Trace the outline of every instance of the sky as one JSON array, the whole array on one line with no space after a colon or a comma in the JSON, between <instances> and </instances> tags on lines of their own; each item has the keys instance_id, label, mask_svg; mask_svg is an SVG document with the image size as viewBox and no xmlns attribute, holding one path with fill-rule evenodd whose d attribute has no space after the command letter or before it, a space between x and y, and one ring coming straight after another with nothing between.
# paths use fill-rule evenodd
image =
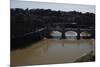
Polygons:
<instances>
[{"instance_id":1,"label":"sky","mask_svg":"<svg viewBox=\"0 0 100 67\"><path fill-rule=\"evenodd\" d=\"M76 11L84 13L87 12L95 13L95 5L87 5L73 4L61 3L57 3L43 2L29 1L21 1L15 0L11 0L11 8L20 8L27 9L25 8L34 9L38 9L36 8L43 9L50 9L58 11L58 10L63 11Z\"/></svg>"}]
</instances>

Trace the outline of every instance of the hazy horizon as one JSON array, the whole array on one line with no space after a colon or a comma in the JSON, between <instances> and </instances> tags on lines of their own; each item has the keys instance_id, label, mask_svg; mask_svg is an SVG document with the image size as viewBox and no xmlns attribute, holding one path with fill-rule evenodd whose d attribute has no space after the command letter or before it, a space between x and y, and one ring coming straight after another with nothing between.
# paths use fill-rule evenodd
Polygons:
<instances>
[{"instance_id":1,"label":"hazy horizon","mask_svg":"<svg viewBox=\"0 0 100 67\"><path fill-rule=\"evenodd\" d=\"M84 13L86 12L95 13L95 5L86 5L72 4L58 3L42 2L28 1L21 1L11 0L11 6L10 4L11 8L20 8L27 9L25 8L32 9L49 9L57 11L59 10L62 11L76 11Z\"/></svg>"}]
</instances>

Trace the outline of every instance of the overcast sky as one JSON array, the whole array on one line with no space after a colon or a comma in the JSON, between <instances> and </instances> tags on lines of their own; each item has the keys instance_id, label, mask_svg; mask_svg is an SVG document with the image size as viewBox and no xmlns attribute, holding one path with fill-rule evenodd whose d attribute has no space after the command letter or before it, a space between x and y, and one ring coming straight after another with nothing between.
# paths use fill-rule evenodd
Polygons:
<instances>
[{"instance_id":1,"label":"overcast sky","mask_svg":"<svg viewBox=\"0 0 100 67\"><path fill-rule=\"evenodd\" d=\"M30 9L34 8L37 9L35 8L46 9L58 10L65 11L75 11L73 10L81 12L85 13L83 12L88 12L95 13L95 5L83 5L69 4L58 3L54 3L40 2L26 1L21 1L11 0L11 8L23 8L24 9L29 8Z\"/></svg>"}]
</instances>

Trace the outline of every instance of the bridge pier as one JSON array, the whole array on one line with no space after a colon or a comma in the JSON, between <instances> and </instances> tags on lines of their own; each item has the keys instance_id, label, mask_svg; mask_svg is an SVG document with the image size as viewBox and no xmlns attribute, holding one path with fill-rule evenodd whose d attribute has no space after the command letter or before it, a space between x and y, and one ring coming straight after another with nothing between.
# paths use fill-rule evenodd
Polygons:
<instances>
[{"instance_id":1,"label":"bridge pier","mask_svg":"<svg viewBox=\"0 0 100 67\"><path fill-rule=\"evenodd\" d=\"M79 34L77 36L77 40L81 39L80 38L80 32L76 33Z\"/></svg>"},{"instance_id":2,"label":"bridge pier","mask_svg":"<svg viewBox=\"0 0 100 67\"><path fill-rule=\"evenodd\" d=\"M65 39L65 33L66 32L62 31L62 38Z\"/></svg>"},{"instance_id":3,"label":"bridge pier","mask_svg":"<svg viewBox=\"0 0 100 67\"><path fill-rule=\"evenodd\" d=\"M77 40L81 39L80 38L80 27L78 25L77 32Z\"/></svg>"}]
</instances>

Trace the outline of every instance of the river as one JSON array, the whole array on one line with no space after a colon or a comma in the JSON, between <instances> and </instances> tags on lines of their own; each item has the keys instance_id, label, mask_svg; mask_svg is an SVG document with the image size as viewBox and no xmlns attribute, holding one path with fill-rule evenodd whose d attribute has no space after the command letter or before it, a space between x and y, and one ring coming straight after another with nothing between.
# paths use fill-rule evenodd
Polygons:
<instances>
[{"instance_id":1,"label":"river","mask_svg":"<svg viewBox=\"0 0 100 67\"><path fill-rule=\"evenodd\" d=\"M91 51L92 51L96 50L94 48L95 43L94 45L94 40L90 39L84 40L85 39L78 40L74 40L58 39L48 39L44 38L44 39L36 43L32 44L33 45L23 49L18 49L14 51L11 52L11 65L29 65L44 64L59 63L66 63L73 62L79 58L80 57L85 55Z\"/></svg>"}]
</instances>

